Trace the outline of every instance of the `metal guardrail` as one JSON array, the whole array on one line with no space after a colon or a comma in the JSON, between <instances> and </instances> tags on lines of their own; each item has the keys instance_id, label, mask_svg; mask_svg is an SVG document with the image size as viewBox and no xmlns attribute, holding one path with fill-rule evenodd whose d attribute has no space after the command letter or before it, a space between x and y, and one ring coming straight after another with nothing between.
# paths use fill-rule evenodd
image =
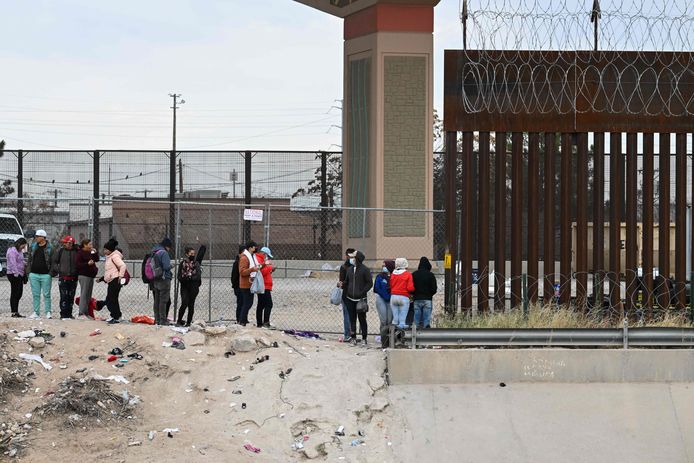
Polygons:
<instances>
[{"instance_id":1,"label":"metal guardrail","mask_svg":"<svg viewBox=\"0 0 694 463\"><path fill-rule=\"evenodd\" d=\"M390 337L390 347L403 346L413 349L420 347L435 346L484 347L620 347L626 349L630 347L694 347L694 328L629 328L626 324L624 328L590 329L430 329L418 330L414 327L410 330L398 332L391 328Z\"/></svg>"}]
</instances>

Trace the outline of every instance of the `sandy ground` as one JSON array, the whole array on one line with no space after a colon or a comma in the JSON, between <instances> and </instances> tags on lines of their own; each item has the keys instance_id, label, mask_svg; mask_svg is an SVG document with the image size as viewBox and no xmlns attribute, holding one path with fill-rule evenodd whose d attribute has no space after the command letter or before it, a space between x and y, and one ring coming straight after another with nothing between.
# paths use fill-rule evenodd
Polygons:
<instances>
[{"instance_id":1,"label":"sandy ground","mask_svg":"<svg viewBox=\"0 0 694 463\"><path fill-rule=\"evenodd\" d=\"M8 394L0 398L0 414L3 421L14 420L31 425L28 448L12 461L37 462L97 461L120 462L207 461L253 461L264 462L316 460L322 461L369 462L405 461L391 445L394 422L384 380L385 353L376 347L351 347L330 339L314 340L286 335L279 331L231 327L225 335L205 336L205 344L180 350L161 345L175 334L170 328L130 324L108 325L103 322L11 319L4 316L0 319L0 332L14 338L10 330L43 329L56 337L43 348L34 350L25 342L10 340L6 354L13 356L26 352L41 354L54 369L47 371L36 362L28 366L35 374L27 391ZM35 411L66 377L89 377L95 375L122 375L131 382L126 385L108 382L117 393L125 390L142 398L131 418L107 426L94 424L67 426L65 417L42 417ZM262 348L224 358L233 339L244 334L277 342L279 347ZM115 347L123 348L126 355L135 351L143 356L143 360L131 360L120 369L107 362L108 352ZM180 428L172 438L161 432L164 428ZM262 450L256 455L243 447L249 443ZM345 436L337 438L334 434L340 424L345 427ZM268 361L252 365L260 355L270 355ZM304 446L303 451L291 448L298 438ZM103 331L99 336L88 336L97 327ZM363 439L364 444L351 446L354 439ZM282 380L280 374L290 368L291 372ZM190 333L182 336L184 342L194 336ZM150 442L148 433L158 431ZM142 442L136 446L128 446L132 442ZM90 362L89 355L98 355Z\"/></svg>"}]
</instances>

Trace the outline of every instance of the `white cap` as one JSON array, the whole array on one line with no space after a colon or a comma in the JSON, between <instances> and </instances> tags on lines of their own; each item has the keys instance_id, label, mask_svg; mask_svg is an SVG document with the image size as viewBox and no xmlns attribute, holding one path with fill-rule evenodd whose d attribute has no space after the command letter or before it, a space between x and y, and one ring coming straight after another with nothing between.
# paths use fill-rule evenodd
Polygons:
<instances>
[{"instance_id":1,"label":"white cap","mask_svg":"<svg viewBox=\"0 0 694 463\"><path fill-rule=\"evenodd\" d=\"M41 229L37 230L36 229L35 236L38 237L47 237L47 234L45 230Z\"/></svg>"}]
</instances>

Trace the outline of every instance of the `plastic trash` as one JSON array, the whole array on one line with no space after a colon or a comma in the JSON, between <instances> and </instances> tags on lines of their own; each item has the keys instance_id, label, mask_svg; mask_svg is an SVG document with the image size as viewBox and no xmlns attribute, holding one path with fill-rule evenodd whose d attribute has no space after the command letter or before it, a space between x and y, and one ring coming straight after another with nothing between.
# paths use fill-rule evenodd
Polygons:
<instances>
[{"instance_id":1,"label":"plastic trash","mask_svg":"<svg viewBox=\"0 0 694 463\"><path fill-rule=\"evenodd\" d=\"M138 360L142 360L143 358L143 356L141 354L137 353L130 353L132 354L128 354L127 357L130 358Z\"/></svg>"},{"instance_id":2,"label":"plastic trash","mask_svg":"<svg viewBox=\"0 0 694 463\"><path fill-rule=\"evenodd\" d=\"M116 355L112 355L108 357L107 361L110 363L115 361L119 359L118 358Z\"/></svg>"},{"instance_id":3,"label":"plastic trash","mask_svg":"<svg viewBox=\"0 0 694 463\"><path fill-rule=\"evenodd\" d=\"M114 381L118 383L127 384L129 384L129 381L124 377L120 375L111 375L107 377L97 374L93 375L93 379L98 380L105 380Z\"/></svg>"},{"instance_id":4,"label":"plastic trash","mask_svg":"<svg viewBox=\"0 0 694 463\"><path fill-rule=\"evenodd\" d=\"M351 441L350 445L353 446L357 446L362 444L365 442L361 439L355 439Z\"/></svg>"},{"instance_id":5,"label":"plastic trash","mask_svg":"<svg viewBox=\"0 0 694 463\"><path fill-rule=\"evenodd\" d=\"M245 449L254 453L260 453L261 451L261 449L253 446L252 444L248 443L244 445L244 447Z\"/></svg>"},{"instance_id":6,"label":"plastic trash","mask_svg":"<svg viewBox=\"0 0 694 463\"><path fill-rule=\"evenodd\" d=\"M100 329L96 329L90 333L89 336L96 336L101 334L102 333Z\"/></svg>"},{"instance_id":7,"label":"plastic trash","mask_svg":"<svg viewBox=\"0 0 694 463\"><path fill-rule=\"evenodd\" d=\"M247 407L246 403L242 403L242 407L240 408L245 409L247 408Z\"/></svg>"},{"instance_id":8,"label":"plastic trash","mask_svg":"<svg viewBox=\"0 0 694 463\"><path fill-rule=\"evenodd\" d=\"M92 361L97 359L100 357L97 355L90 355L88 358L89 361Z\"/></svg>"},{"instance_id":9,"label":"plastic trash","mask_svg":"<svg viewBox=\"0 0 694 463\"><path fill-rule=\"evenodd\" d=\"M66 332L62 331L60 333L60 337L63 338L66 336Z\"/></svg>"},{"instance_id":10,"label":"plastic trash","mask_svg":"<svg viewBox=\"0 0 694 463\"><path fill-rule=\"evenodd\" d=\"M344 429L344 425L343 427L342 425L338 427L335 432L335 435L340 436L344 436L345 434Z\"/></svg>"},{"instance_id":11,"label":"plastic trash","mask_svg":"<svg viewBox=\"0 0 694 463\"><path fill-rule=\"evenodd\" d=\"M226 381L233 382L238 380L242 377L240 376L235 376L231 378Z\"/></svg>"},{"instance_id":12,"label":"plastic trash","mask_svg":"<svg viewBox=\"0 0 694 463\"><path fill-rule=\"evenodd\" d=\"M151 441L153 440L156 434L156 431L152 431L154 430L150 431L148 435L148 439Z\"/></svg>"},{"instance_id":13,"label":"plastic trash","mask_svg":"<svg viewBox=\"0 0 694 463\"><path fill-rule=\"evenodd\" d=\"M22 338L31 338L36 336L36 333L32 330L27 330L25 331L24 331L17 333L17 337Z\"/></svg>"},{"instance_id":14,"label":"plastic trash","mask_svg":"<svg viewBox=\"0 0 694 463\"><path fill-rule=\"evenodd\" d=\"M116 347L109 352L109 354L119 356L123 354L123 352L120 348Z\"/></svg>"},{"instance_id":15,"label":"plastic trash","mask_svg":"<svg viewBox=\"0 0 694 463\"><path fill-rule=\"evenodd\" d=\"M52 368L52 366L46 362L38 355L22 353L21 354L20 352L19 357L29 362L34 361L41 364L45 369L50 371Z\"/></svg>"},{"instance_id":16,"label":"plastic trash","mask_svg":"<svg viewBox=\"0 0 694 463\"><path fill-rule=\"evenodd\" d=\"M180 333L185 335L189 330L189 328L173 326L169 327L172 331Z\"/></svg>"}]
</instances>

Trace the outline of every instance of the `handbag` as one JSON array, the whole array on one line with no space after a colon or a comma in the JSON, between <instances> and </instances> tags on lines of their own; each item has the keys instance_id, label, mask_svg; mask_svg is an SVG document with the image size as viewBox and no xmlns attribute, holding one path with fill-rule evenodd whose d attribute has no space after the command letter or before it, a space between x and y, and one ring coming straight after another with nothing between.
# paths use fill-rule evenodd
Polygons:
<instances>
[{"instance_id":1,"label":"handbag","mask_svg":"<svg viewBox=\"0 0 694 463\"><path fill-rule=\"evenodd\" d=\"M359 313L367 313L369 309L368 303L366 298L363 298L358 301L356 305L356 312Z\"/></svg>"},{"instance_id":2,"label":"handbag","mask_svg":"<svg viewBox=\"0 0 694 463\"><path fill-rule=\"evenodd\" d=\"M330 300L331 304L336 305L341 305L342 297L342 289L338 287L334 287L336 288L333 288L330 294Z\"/></svg>"},{"instance_id":3,"label":"handbag","mask_svg":"<svg viewBox=\"0 0 694 463\"><path fill-rule=\"evenodd\" d=\"M256 276L251 284L250 291L253 294L264 294L265 290L264 280L261 272L259 270L256 274Z\"/></svg>"}]
</instances>

